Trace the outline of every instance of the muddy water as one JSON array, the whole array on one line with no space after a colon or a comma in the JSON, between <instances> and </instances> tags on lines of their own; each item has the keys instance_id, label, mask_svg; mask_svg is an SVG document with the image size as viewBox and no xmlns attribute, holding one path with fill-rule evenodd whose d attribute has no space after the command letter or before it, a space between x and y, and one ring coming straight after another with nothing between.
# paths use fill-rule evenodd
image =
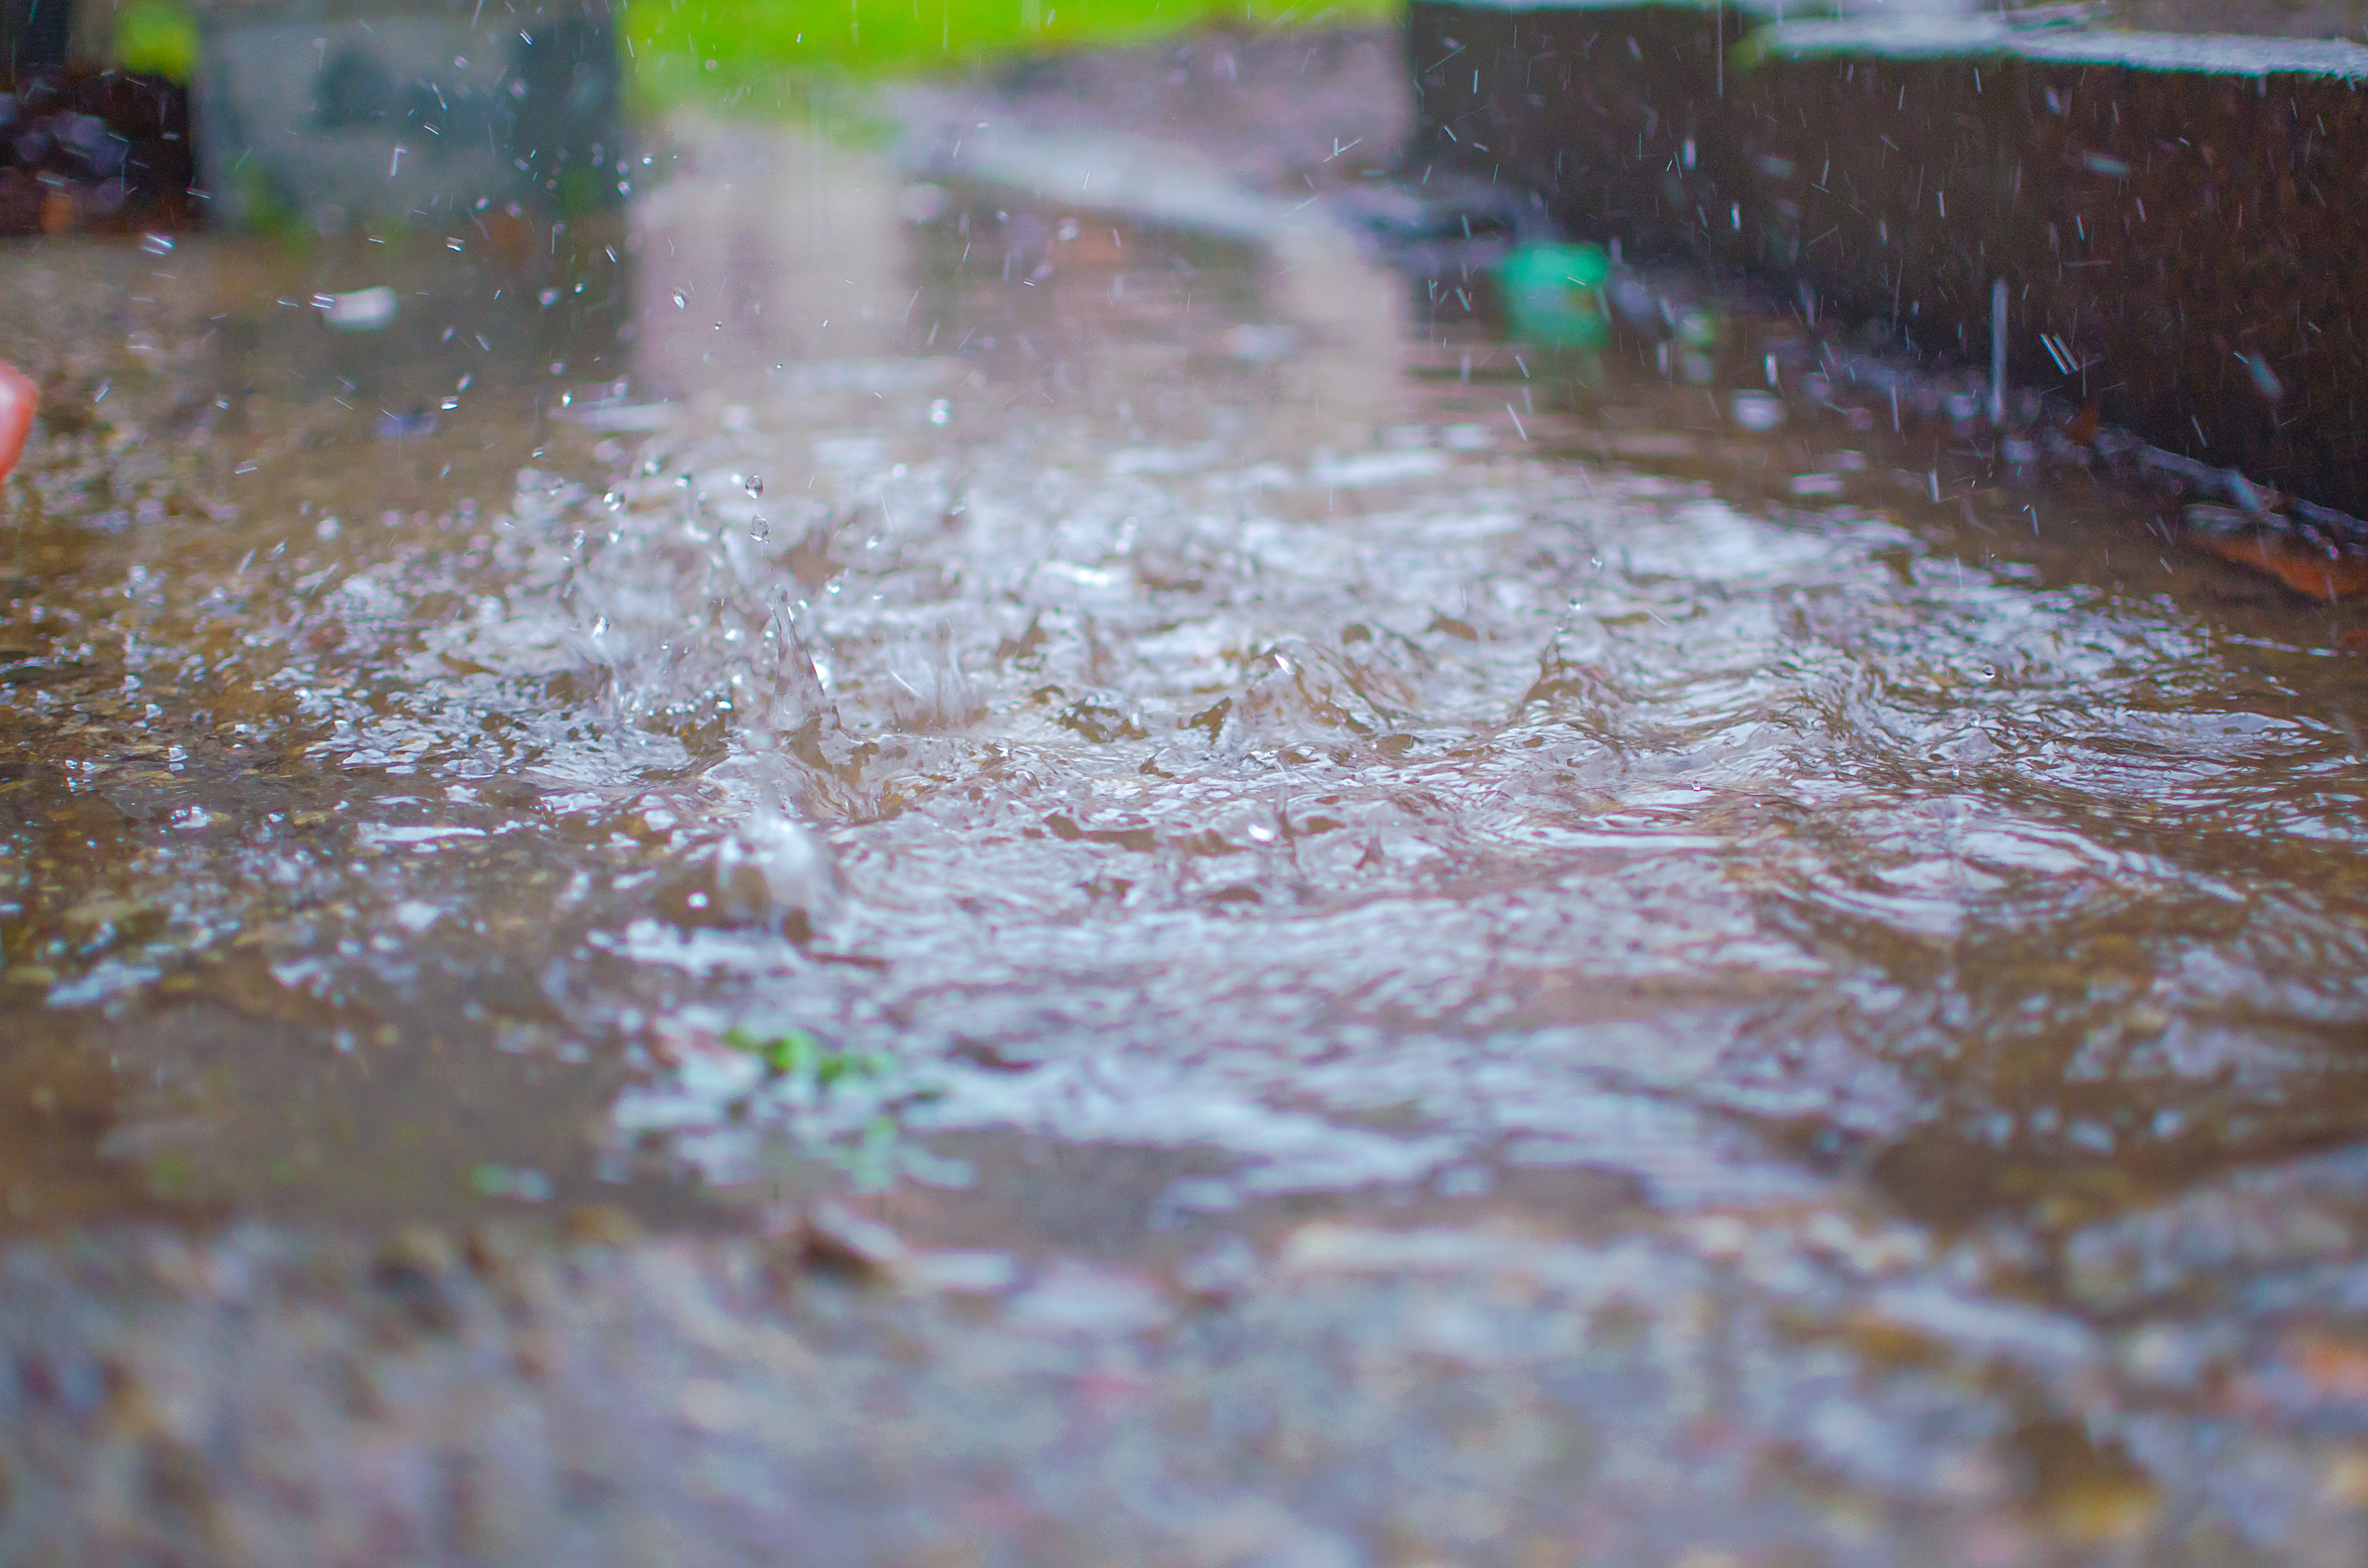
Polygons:
<instances>
[{"instance_id":1,"label":"muddy water","mask_svg":"<svg viewBox=\"0 0 2368 1568\"><path fill-rule=\"evenodd\" d=\"M290 252L221 238L159 254L51 244L0 256L0 352L51 382L51 430L9 485L1 548L1 1172L11 1224L47 1232L130 1218L268 1219L307 1234L598 1202L700 1229L853 1189L919 1242L1133 1262L1276 1237L1309 1214L1597 1237L1691 1225L1688 1261L1635 1266L1685 1308L1766 1224L1772 1335L1855 1321L1838 1297L1770 1284L1808 1255L1914 1281L1863 1366L1959 1353L2083 1366L2085 1324L2152 1321L2257 1264L2347 1271L2363 1253L2340 1217L2292 1240L2262 1211L2345 1202L2341 1169L2291 1162L2360 1138L2368 915L2361 675L2345 616L2171 544L2149 499L2107 490L1807 373L1796 324L1742 317L1711 384L1668 379L1643 347L1587 368L1503 344L1447 276L1406 278L1315 228L1277 250L1203 239L992 190L907 186L884 161L798 139L710 131L614 231L504 228ZM1891 1496L2066 1502L2074 1537L2120 1540L2146 1517L2134 1460L2011 1391L1889 1394L1797 1437L1811 1471ZM334 334L313 298L386 282L401 294L394 330ZM1782 1408L1827 1373L1763 1346L1745 1401ZM2180 1384L2147 1462L2192 1469L2201 1372ZM1293 1268L1356 1279L1397 1256L1298 1233ZM2230 1328L2344 1321L2333 1275ZM1320 1290L1239 1333L1336 1343ZM2313 1402L2357 1370L2320 1358L2318 1392L2248 1403L2351 1429ZM1958 1441L2017 1455L2004 1471L1950 1470Z\"/></svg>"}]
</instances>

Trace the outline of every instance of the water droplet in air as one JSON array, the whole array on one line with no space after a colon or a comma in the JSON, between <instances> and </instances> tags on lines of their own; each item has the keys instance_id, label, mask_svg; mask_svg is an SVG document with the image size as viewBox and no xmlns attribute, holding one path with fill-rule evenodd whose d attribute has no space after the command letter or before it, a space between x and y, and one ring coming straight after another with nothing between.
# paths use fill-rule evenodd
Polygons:
<instances>
[{"instance_id":1,"label":"water droplet in air","mask_svg":"<svg viewBox=\"0 0 2368 1568\"><path fill-rule=\"evenodd\" d=\"M1754 392L1737 392L1729 399L1732 416L1738 426L1754 432L1773 431L1784 422L1784 407L1781 401L1768 393Z\"/></svg>"}]
</instances>

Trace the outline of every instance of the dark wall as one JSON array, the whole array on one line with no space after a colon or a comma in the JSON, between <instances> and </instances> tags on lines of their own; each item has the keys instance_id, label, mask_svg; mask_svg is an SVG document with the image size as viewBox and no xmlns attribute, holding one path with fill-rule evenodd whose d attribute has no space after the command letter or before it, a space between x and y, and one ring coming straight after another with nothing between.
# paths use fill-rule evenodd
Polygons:
<instances>
[{"instance_id":1,"label":"dark wall","mask_svg":"<svg viewBox=\"0 0 2368 1568\"><path fill-rule=\"evenodd\" d=\"M1806 279L1850 312L1894 320L1926 347L1986 357L1994 279L2008 283L2010 372L2019 382L2056 389L2166 449L2356 513L2368 513L2368 279L2359 248L2368 231L2368 99L2346 81L1989 61L1774 63L1748 74L1738 101L1737 146L1758 178L1747 208L1752 262Z\"/></svg>"},{"instance_id":2,"label":"dark wall","mask_svg":"<svg viewBox=\"0 0 2368 1568\"><path fill-rule=\"evenodd\" d=\"M1648 5L1600 10L1522 12L1417 1L1408 12L1409 58L1416 75L1418 111L1408 161L1509 183L1543 194L1558 220L1581 238L1621 241L1629 250L1649 255L1698 254L1715 247L1712 212L1722 208L1729 182L1719 162L1732 152L1716 61L1719 39L1735 43L1736 17L1682 6Z\"/></svg>"},{"instance_id":3,"label":"dark wall","mask_svg":"<svg viewBox=\"0 0 2368 1568\"><path fill-rule=\"evenodd\" d=\"M1938 59L1738 57L1712 16L1679 6L1524 14L1417 0L1408 24L1422 110L1409 159L1531 187L1573 233L1806 283L1840 316L1889 323L1920 349L1987 363L1993 283L2008 284L2009 369L2017 383L2056 392L2169 450L2356 514L2368 514L2368 97L2349 79L2035 62L2003 53Z\"/></svg>"},{"instance_id":4,"label":"dark wall","mask_svg":"<svg viewBox=\"0 0 2368 1568\"><path fill-rule=\"evenodd\" d=\"M0 82L11 81L20 72L38 67L61 65L65 62L70 40L72 0L0 0Z\"/></svg>"}]
</instances>

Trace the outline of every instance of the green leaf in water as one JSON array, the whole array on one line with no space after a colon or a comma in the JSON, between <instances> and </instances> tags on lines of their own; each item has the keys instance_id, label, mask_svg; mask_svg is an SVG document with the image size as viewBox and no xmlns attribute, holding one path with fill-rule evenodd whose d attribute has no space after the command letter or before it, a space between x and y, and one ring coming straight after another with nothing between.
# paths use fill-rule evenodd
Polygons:
<instances>
[{"instance_id":1,"label":"green leaf in water","mask_svg":"<svg viewBox=\"0 0 2368 1568\"><path fill-rule=\"evenodd\" d=\"M824 1091L845 1080L866 1080L882 1077L895 1066L892 1059L883 1056L827 1049L809 1031L792 1028L768 1036L735 1028L722 1038L728 1047L757 1056L775 1075L804 1079Z\"/></svg>"}]
</instances>

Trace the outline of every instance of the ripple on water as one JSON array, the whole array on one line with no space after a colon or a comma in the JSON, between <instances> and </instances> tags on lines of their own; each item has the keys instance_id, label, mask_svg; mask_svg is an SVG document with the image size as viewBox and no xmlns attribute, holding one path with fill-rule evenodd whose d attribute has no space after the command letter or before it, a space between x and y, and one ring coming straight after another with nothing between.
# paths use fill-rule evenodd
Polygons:
<instances>
[{"instance_id":1,"label":"ripple on water","mask_svg":"<svg viewBox=\"0 0 2368 1568\"><path fill-rule=\"evenodd\" d=\"M1146 231L1008 288L996 251L964 264L963 204L909 240L917 291L901 327L874 312L846 351L768 335L760 317L701 383L671 337L554 423L488 381L476 417L393 449L320 400L252 403L245 504L209 492L192 452L131 437L148 382L123 381L120 417L26 478L58 517L111 517L99 471L184 518L175 539L114 525L42 534L45 623L10 620L11 725L64 760L31 814L116 846L101 870L155 921L81 924L40 892L9 971L74 1017L184 998L256 1007L247 974L302 976L268 1005L342 1040L542 1042L525 1053L598 1051L631 1080L606 1170L640 1156L647 1105L699 1134L712 1176L762 1169L772 1133L1022 1130L1224 1152L1244 1191L1400 1182L1508 1160L1621 1169L1671 1202L1804 1190L1926 1139L2008 1170L2215 1160L2309 1142L2358 1124L2340 1047L2363 1022L2360 779L2340 695L2275 619L2134 588L2052 536L2006 554L1978 507L2022 516L2021 491L1973 489L1962 513L1878 489L1894 472L1938 491L1937 469L1863 431L1837 457L1803 421L1739 437L1699 392L1620 370L1583 397L1457 327L1405 327L1388 278L1317 247L1355 301L1303 332L1246 251ZM902 1075L808 1104L702 1089L669 1071L665 1040L745 1026L813 1030L835 1050L897 1057ZM196 332L158 360L194 386L207 365ZM1816 463L1816 505L1756 472ZM2048 515L2113 508L2066 485Z\"/></svg>"}]
</instances>

